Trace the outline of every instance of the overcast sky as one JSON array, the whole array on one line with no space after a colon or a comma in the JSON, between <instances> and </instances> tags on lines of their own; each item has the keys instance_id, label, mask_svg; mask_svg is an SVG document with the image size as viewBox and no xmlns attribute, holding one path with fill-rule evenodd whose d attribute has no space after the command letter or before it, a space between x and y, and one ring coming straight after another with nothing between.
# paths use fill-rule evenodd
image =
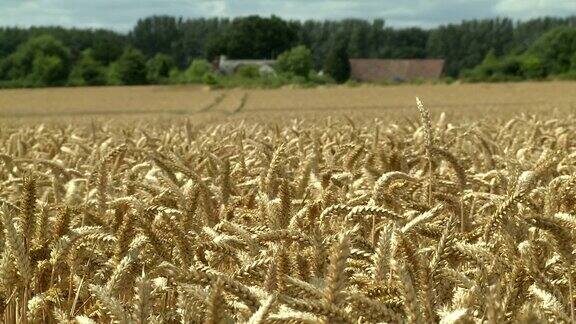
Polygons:
<instances>
[{"instance_id":1,"label":"overcast sky","mask_svg":"<svg viewBox=\"0 0 576 324\"><path fill-rule=\"evenodd\" d=\"M526 19L545 15L556 16L576 15L576 0L384 0L194 0L0 0L0 26L60 25L70 27L102 27L122 31L128 31L139 18L151 15L165 14L188 17L231 17L255 14L266 16L273 14L286 18L297 19L384 18L388 26L401 27L412 26L431 27L447 23L458 22L465 19L482 18L504 16L516 19Z\"/></svg>"}]
</instances>

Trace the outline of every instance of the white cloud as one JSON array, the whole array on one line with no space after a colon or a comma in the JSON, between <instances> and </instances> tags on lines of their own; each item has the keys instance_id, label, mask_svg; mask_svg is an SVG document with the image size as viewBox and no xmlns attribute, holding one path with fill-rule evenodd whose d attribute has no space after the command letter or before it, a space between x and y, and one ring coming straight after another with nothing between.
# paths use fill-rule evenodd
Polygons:
<instances>
[{"instance_id":1,"label":"white cloud","mask_svg":"<svg viewBox=\"0 0 576 324\"><path fill-rule=\"evenodd\" d=\"M510 16L521 19L531 18L535 16L550 15L557 15L576 14L576 0L500 0L495 7L495 12L501 15Z\"/></svg>"}]
</instances>

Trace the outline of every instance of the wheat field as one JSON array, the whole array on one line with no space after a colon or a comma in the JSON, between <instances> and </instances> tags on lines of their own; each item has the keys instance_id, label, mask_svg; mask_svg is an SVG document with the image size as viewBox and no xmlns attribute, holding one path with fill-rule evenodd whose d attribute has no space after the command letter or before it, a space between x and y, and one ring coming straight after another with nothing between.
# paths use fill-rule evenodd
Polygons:
<instances>
[{"instance_id":1,"label":"wheat field","mask_svg":"<svg viewBox=\"0 0 576 324\"><path fill-rule=\"evenodd\" d=\"M339 101L333 96L305 99L313 90L302 90L299 96L270 99L280 94L261 90L224 92L200 90L191 115L172 111L176 116L156 116L152 102L139 107L138 114L91 115L94 106L71 112L52 97L45 100L47 116L7 94L0 106L15 102L0 123L0 251L0 305L4 323L480 323L574 323L574 244L576 237L576 121L573 94L556 95L556 100L541 104L533 90L504 96L501 103L477 90L478 101L460 94L463 105L458 111L457 96L431 95L422 87L424 105L408 90L396 90L401 98L371 96L350 107L355 91L380 91L354 88ZM340 105L343 109L306 111L306 107ZM99 104L86 99L82 107ZM295 111L282 110L292 102Z\"/></svg>"},{"instance_id":2,"label":"wheat field","mask_svg":"<svg viewBox=\"0 0 576 324\"><path fill-rule=\"evenodd\" d=\"M414 96L425 98L428 108L434 113L444 112L450 117L484 117L487 113L509 118L521 112L530 113L548 113L553 110L576 110L576 82L524 82L520 83L490 84L414 85L379 86L298 88L213 90L197 86L141 86L29 89L0 90L0 118L43 119L51 117L62 118L102 118L107 119L121 117L153 117L159 115L170 117L219 118L223 117L239 119L257 116L268 120L271 116L310 117L359 113L376 117L395 117L414 113Z\"/></svg>"}]
</instances>

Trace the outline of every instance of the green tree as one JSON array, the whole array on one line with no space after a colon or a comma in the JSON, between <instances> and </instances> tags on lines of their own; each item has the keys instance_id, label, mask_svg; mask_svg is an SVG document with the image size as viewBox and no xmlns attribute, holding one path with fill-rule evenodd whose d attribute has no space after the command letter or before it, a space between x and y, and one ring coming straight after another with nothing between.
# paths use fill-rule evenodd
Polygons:
<instances>
[{"instance_id":1,"label":"green tree","mask_svg":"<svg viewBox=\"0 0 576 324\"><path fill-rule=\"evenodd\" d=\"M118 59L122 53L127 43L125 36L119 35L113 32L104 30L96 30L90 37L90 49L92 58L97 61L106 66Z\"/></svg>"},{"instance_id":2,"label":"green tree","mask_svg":"<svg viewBox=\"0 0 576 324\"><path fill-rule=\"evenodd\" d=\"M159 53L149 60L146 65L147 71L147 80L151 83L159 83L163 82L169 78L171 70L175 68L175 63L173 59L169 56L165 54Z\"/></svg>"},{"instance_id":3,"label":"green tree","mask_svg":"<svg viewBox=\"0 0 576 324\"><path fill-rule=\"evenodd\" d=\"M67 77L66 68L62 59L56 56L39 54L33 59L32 70L28 78L36 85L48 86L51 85L61 85Z\"/></svg>"},{"instance_id":4,"label":"green tree","mask_svg":"<svg viewBox=\"0 0 576 324\"><path fill-rule=\"evenodd\" d=\"M224 32L217 36L211 38L207 45L208 58L213 58L219 55L225 55L231 58L249 59L275 58L281 53L289 49L294 46L297 40L297 31L295 26L275 16L269 18L265 18L257 16L249 16L234 19Z\"/></svg>"},{"instance_id":5,"label":"green tree","mask_svg":"<svg viewBox=\"0 0 576 324\"><path fill-rule=\"evenodd\" d=\"M260 75L260 67L257 65L246 64L248 65L242 65L236 68L235 75L236 75L243 78L251 79L255 79L259 77Z\"/></svg>"},{"instance_id":6,"label":"green tree","mask_svg":"<svg viewBox=\"0 0 576 324\"><path fill-rule=\"evenodd\" d=\"M130 85L145 84L147 80L146 61L144 55L138 50L131 47L127 47L121 56L114 64L112 71L112 77L115 83Z\"/></svg>"},{"instance_id":7,"label":"green tree","mask_svg":"<svg viewBox=\"0 0 576 324\"><path fill-rule=\"evenodd\" d=\"M508 53L513 44L514 24L512 20L505 18L494 18L496 19L475 20L465 21L460 24L450 24L441 26L430 31L427 40L426 56L433 58L441 58L445 59L444 73L449 76L456 77L465 69L471 69L481 63L489 51L493 51L496 56L502 56Z\"/></svg>"},{"instance_id":8,"label":"green tree","mask_svg":"<svg viewBox=\"0 0 576 324\"><path fill-rule=\"evenodd\" d=\"M4 80L5 78L5 76L9 67L7 63L6 64L6 59L0 57L0 80Z\"/></svg>"},{"instance_id":9,"label":"green tree","mask_svg":"<svg viewBox=\"0 0 576 324\"><path fill-rule=\"evenodd\" d=\"M276 67L279 72L290 73L295 75L304 77L308 77L309 74L313 67L313 58L312 53L309 49L304 46L299 46L292 49L281 54L278 58L276 63Z\"/></svg>"},{"instance_id":10,"label":"green tree","mask_svg":"<svg viewBox=\"0 0 576 324\"><path fill-rule=\"evenodd\" d=\"M205 75L209 74L212 70L212 65L206 60L202 59L198 59L191 62L189 67L185 72L185 81L190 82L201 82Z\"/></svg>"},{"instance_id":11,"label":"green tree","mask_svg":"<svg viewBox=\"0 0 576 324\"><path fill-rule=\"evenodd\" d=\"M347 81L350 77L351 70L350 63L346 47L343 43L337 43L333 45L330 51L329 51L324 64L324 72L333 78L337 83L343 83Z\"/></svg>"},{"instance_id":12,"label":"green tree","mask_svg":"<svg viewBox=\"0 0 576 324\"><path fill-rule=\"evenodd\" d=\"M110 62L116 60L122 53L123 48L127 45L127 37L116 32L102 29L83 29L73 28L69 29L56 26L38 27L22 28L12 27L4 28L0 27L0 57L5 57L15 52L19 46L34 38L41 36L50 36L60 41L68 50L71 60L75 61L79 60L83 51L87 49L93 49L93 58L106 65Z\"/></svg>"},{"instance_id":13,"label":"green tree","mask_svg":"<svg viewBox=\"0 0 576 324\"><path fill-rule=\"evenodd\" d=\"M527 21L519 22L514 29L514 49L519 52L523 52L529 48L545 33L556 28L564 26L576 26L576 15L564 18L554 17L546 17L531 19Z\"/></svg>"},{"instance_id":14,"label":"green tree","mask_svg":"<svg viewBox=\"0 0 576 324\"><path fill-rule=\"evenodd\" d=\"M531 65L532 63L526 57L517 55L511 55L499 57L495 55L493 50L490 50L481 64L470 70L463 71L462 76L469 81L476 82L488 81L489 82L512 81L521 80L525 78L538 78L537 71L536 72L537 66Z\"/></svg>"},{"instance_id":15,"label":"green tree","mask_svg":"<svg viewBox=\"0 0 576 324\"><path fill-rule=\"evenodd\" d=\"M469 75L473 77L474 81L478 81L487 80L496 74L501 73L501 63L502 61L497 58L494 49L491 49L486 55L484 59L481 64L475 67Z\"/></svg>"},{"instance_id":16,"label":"green tree","mask_svg":"<svg viewBox=\"0 0 576 324\"><path fill-rule=\"evenodd\" d=\"M576 44L576 28L564 27L560 27L545 33L533 43L533 45L525 52L521 54L513 52L500 56L497 59L493 52L489 52L484 61L473 69L465 73L463 76L472 81L502 81L526 79L541 79L549 75L560 75L568 73L576 66L575 62Z\"/></svg>"},{"instance_id":17,"label":"green tree","mask_svg":"<svg viewBox=\"0 0 576 324\"><path fill-rule=\"evenodd\" d=\"M576 28L570 27L561 27L552 30L542 35L531 47L528 51L528 53L538 57L544 65L548 74L559 74L568 72L572 66L574 53L576 53Z\"/></svg>"},{"instance_id":18,"label":"green tree","mask_svg":"<svg viewBox=\"0 0 576 324\"><path fill-rule=\"evenodd\" d=\"M161 52L168 53L174 58L181 55L181 47L183 38L182 31L182 18L178 18L170 16L153 16L142 19L139 19L136 25L130 33L129 37L135 47L142 51L146 57L151 58L156 54Z\"/></svg>"},{"instance_id":19,"label":"green tree","mask_svg":"<svg viewBox=\"0 0 576 324\"><path fill-rule=\"evenodd\" d=\"M18 49L5 60L1 69L3 79L12 80L26 81L34 85L58 85L62 84L67 80L71 67L71 62L69 50L58 40L52 36L47 35L32 38L18 47Z\"/></svg>"},{"instance_id":20,"label":"green tree","mask_svg":"<svg viewBox=\"0 0 576 324\"><path fill-rule=\"evenodd\" d=\"M90 50L85 50L82 54L80 60L76 64L73 69L70 75L70 83L74 85L102 85L106 84L106 80L105 69L100 63L93 58L93 52Z\"/></svg>"},{"instance_id":21,"label":"green tree","mask_svg":"<svg viewBox=\"0 0 576 324\"><path fill-rule=\"evenodd\" d=\"M541 59L535 55L526 54L521 57L521 63L520 61L522 73L525 78L532 79L540 79L546 76L546 71Z\"/></svg>"}]
</instances>

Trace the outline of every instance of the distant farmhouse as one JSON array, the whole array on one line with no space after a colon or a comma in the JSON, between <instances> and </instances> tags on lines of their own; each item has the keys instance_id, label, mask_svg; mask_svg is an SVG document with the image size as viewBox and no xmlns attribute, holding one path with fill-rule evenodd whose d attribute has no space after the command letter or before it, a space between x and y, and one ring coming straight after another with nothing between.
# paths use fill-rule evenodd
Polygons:
<instances>
[{"instance_id":1,"label":"distant farmhouse","mask_svg":"<svg viewBox=\"0 0 576 324\"><path fill-rule=\"evenodd\" d=\"M403 82L421 79L425 80L438 79L441 75L444 65L444 60L440 59L351 59L351 78L361 82L377 82L386 81Z\"/></svg>"},{"instance_id":2,"label":"distant farmhouse","mask_svg":"<svg viewBox=\"0 0 576 324\"><path fill-rule=\"evenodd\" d=\"M274 73L273 65L275 64L276 60L252 60L248 59L238 60L233 60L229 59L225 56L220 56L219 60L216 61L214 68L221 73L225 75L231 75L235 73L239 67L244 66L260 66L260 74Z\"/></svg>"},{"instance_id":3,"label":"distant farmhouse","mask_svg":"<svg viewBox=\"0 0 576 324\"><path fill-rule=\"evenodd\" d=\"M384 81L403 82L408 82L418 80L430 80L437 79L441 76L444 65L444 60L440 59L350 59L351 69L351 79L361 82L380 82ZM261 74L274 73L274 68L275 60L233 59L229 59L225 56L220 56L218 60L214 61L214 69L225 75L231 75L235 73L240 66L258 66Z\"/></svg>"}]
</instances>

